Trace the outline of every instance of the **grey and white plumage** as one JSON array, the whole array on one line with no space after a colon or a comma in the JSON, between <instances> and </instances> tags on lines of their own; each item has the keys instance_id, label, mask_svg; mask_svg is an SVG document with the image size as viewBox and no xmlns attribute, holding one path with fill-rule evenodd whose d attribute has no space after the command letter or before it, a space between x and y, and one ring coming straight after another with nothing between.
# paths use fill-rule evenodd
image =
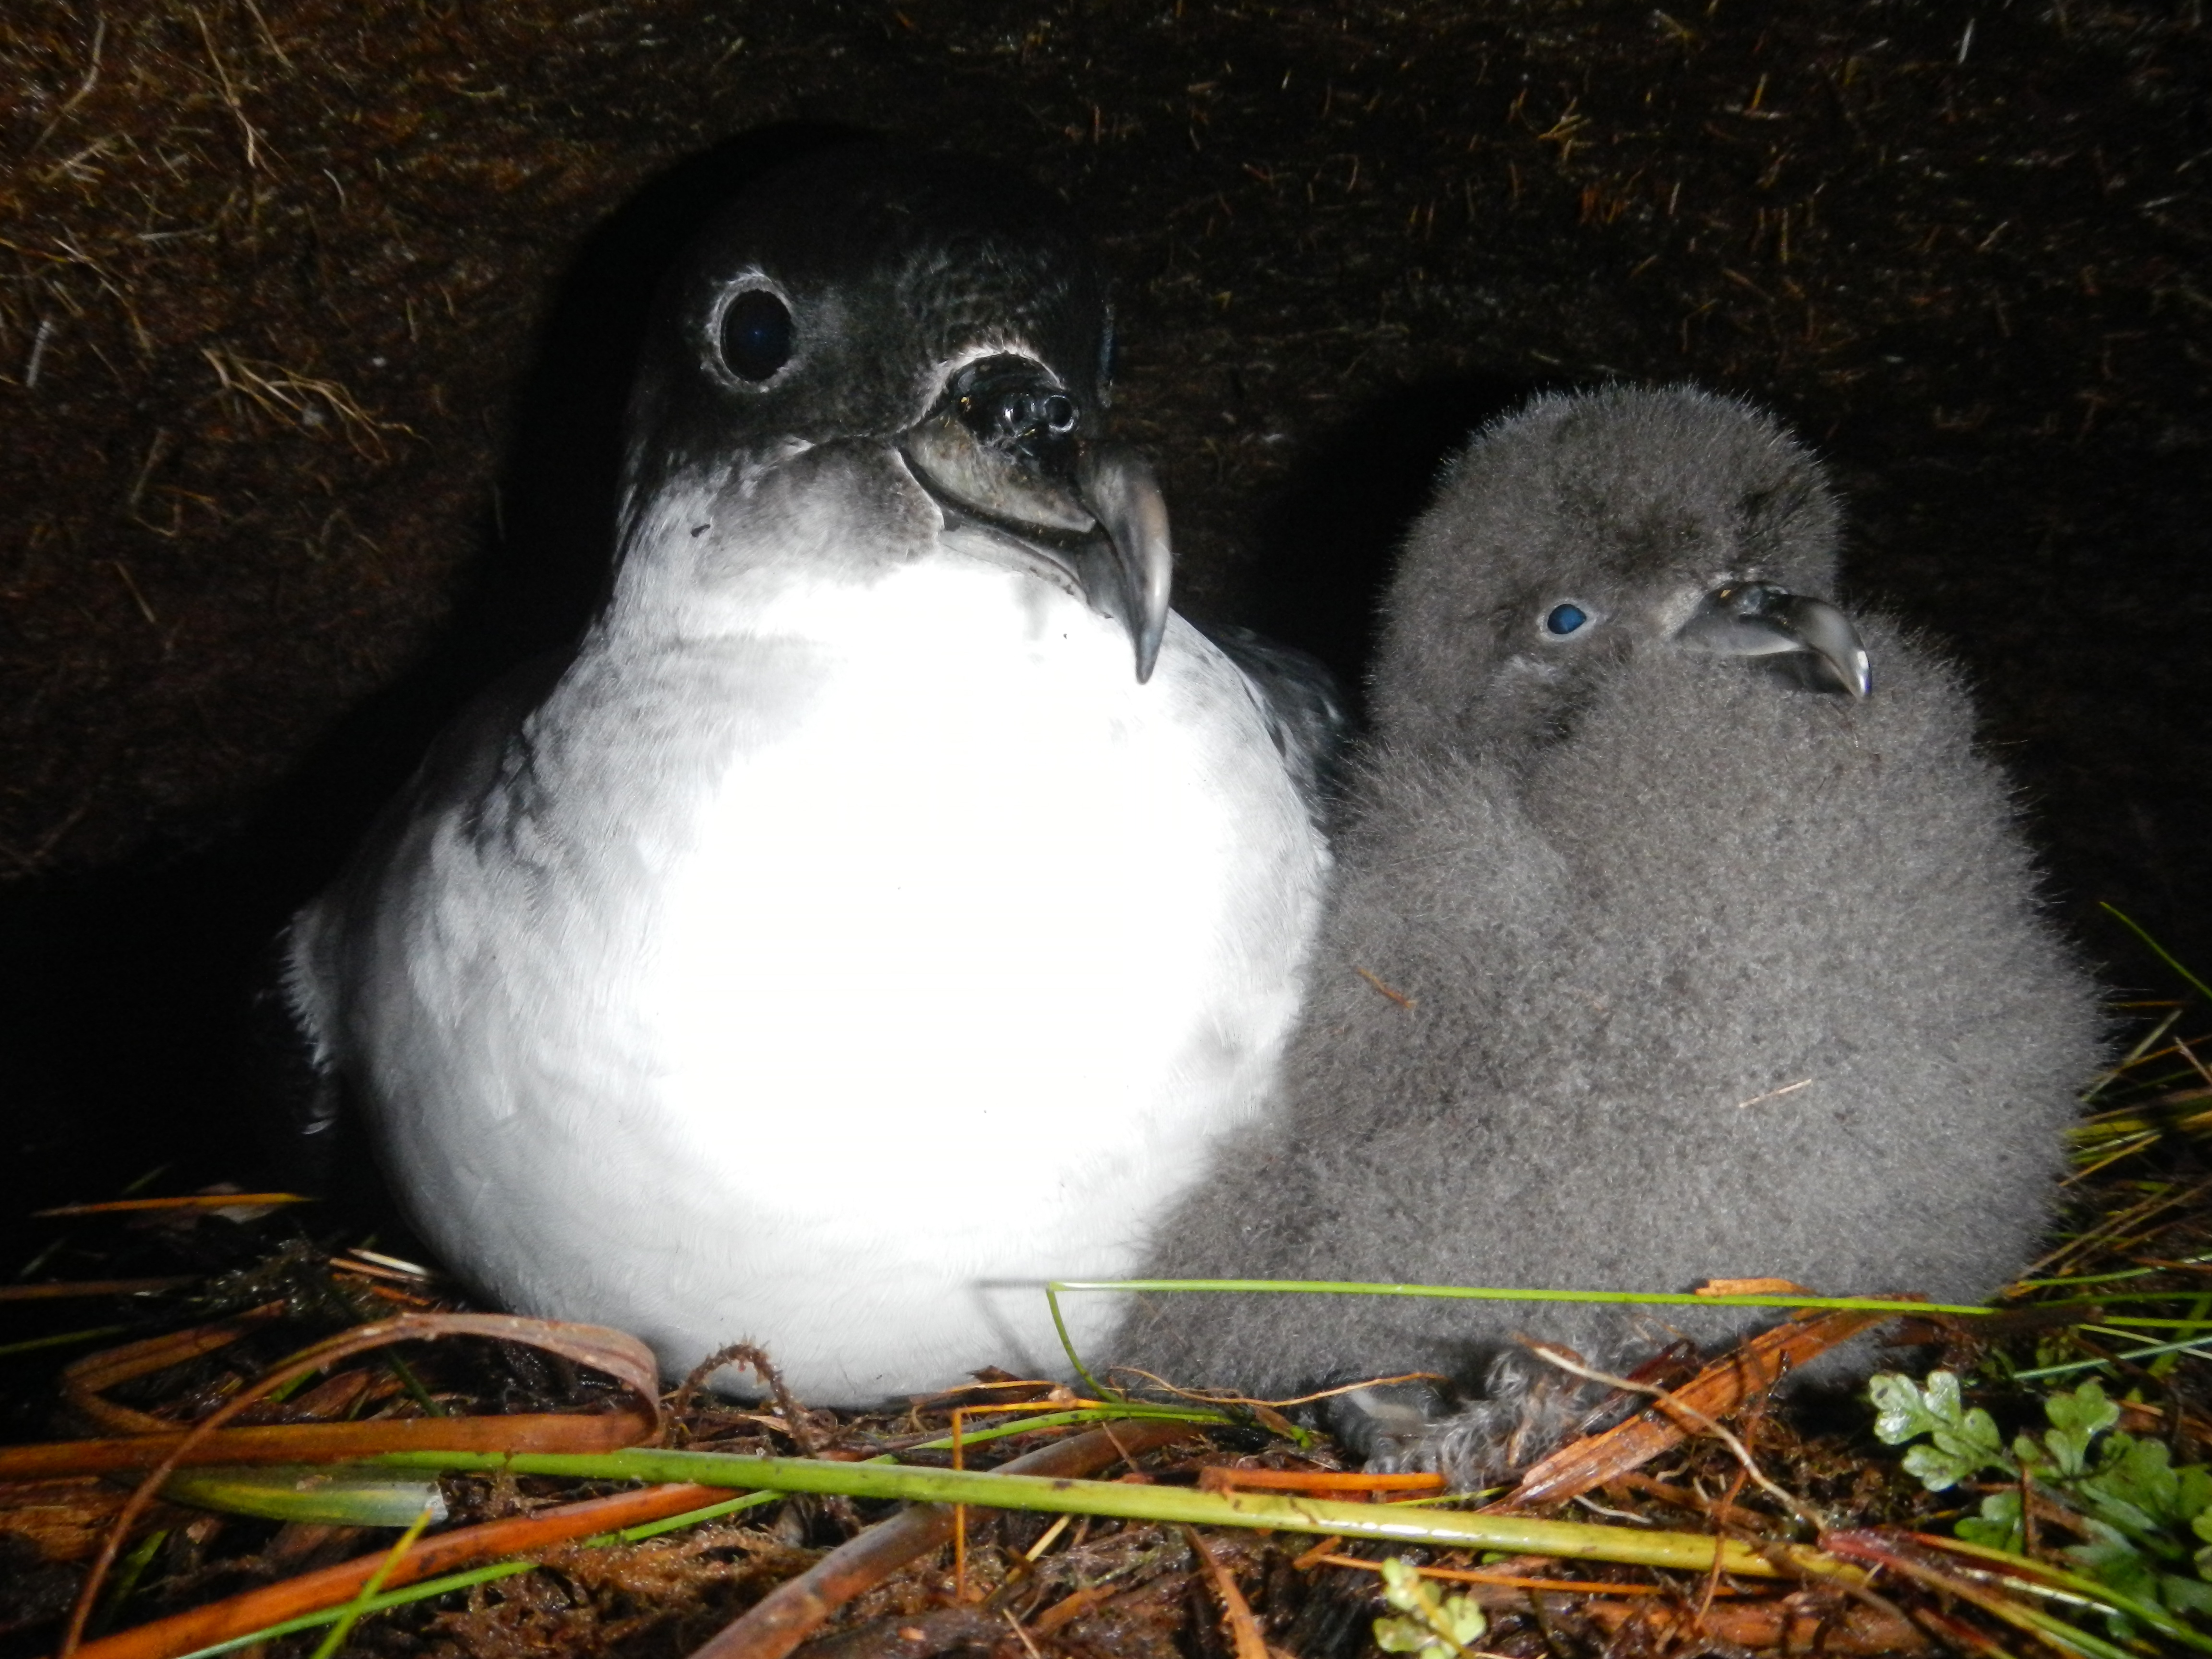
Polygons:
<instances>
[{"instance_id":1,"label":"grey and white plumage","mask_svg":"<svg viewBox=\"0 0 2212 1659\"><path fill-rule=\"evenodd\" d=\"M1544 398L1481 434L1449 469L1395 574L1374 682L1374 740L1352 769L1339 881L1278 1106L1219 1149L1212 1174L1159 1228L1146 1274L1678 1291L1709 1278L1782 1276L1825 1293L1917 1292L1950 1301L1982 1298L2019 1271L2047 1222L2075 1097L2100 1053L2099 997L2045 918L2007 781L1974 748L1972 710L1957 672L1929 641L1878 615L1851 623L1832 606L1838 512L1815 459L1763 414L1699 391L1617 389ZM1595 1305L1180 1293L1134 1304L1108 1354L1175 1380L1271 1395L1404 1370L1444 1374L1459 1397L1425 1419L1384 1395L1346 1418L1383 1462L1440 1467L1474 1484L1541 1454L1584 1403L1510 1340L1518 1332L1565 1344L1616 1372L1653 1346L1652 1325ZM1665 1310L1670 1325L1709 1343L1776 1316Z\"/></svg>"},{"instance_id":2,"label":"grey and white plumage","mask_svg":"<svg viewBox=\"0 0 2212 1659\"><path fill-rule=\"evenodd\" d=\"M1257 1109L1291 1028L1328 860L1267 691L1169 608L1165 511L1140 459L1098 439L1111 334L1104 283L1063 209L1021 180L971 163L856 148L787 168L732 204L678 269L658 304L632 404L617 571L607 605L570 658L488 700L450 732L338 884L299 914L288 940L289 996L322 1071L359 1102L408 1217L452 1265L504 1306L634 1329L675 1373L734 1340L763 1345L804 1398L834 1404L954 1384L978 1365L1058 1364L1040 1279L1131 1268L1148 1222L1195 1173L1204 1140Z\"/></svg>"}]
</instances>

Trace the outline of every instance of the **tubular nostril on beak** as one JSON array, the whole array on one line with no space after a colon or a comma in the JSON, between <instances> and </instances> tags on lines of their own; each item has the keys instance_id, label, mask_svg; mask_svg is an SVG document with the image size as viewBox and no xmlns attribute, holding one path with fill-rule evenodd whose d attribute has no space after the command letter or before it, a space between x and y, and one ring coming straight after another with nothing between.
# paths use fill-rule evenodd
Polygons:
<instances>
[{"instance_id":1,"label":"tubular nostril on beak","mask_svg":"<svg viewBox=\"0 0 2212 1659\"><path fill-rule=\"evenodd\" d=\"M978 434L1001 442L1024 442L1066 436L1074 431L1079 414L1073 400L1059 392L1040 394L1026 391L1008 391L1000 395L986 421L988 429Z\"/></svg>"},{"instance_id":2,"label":"tubular nostril on beak","mask_svg":"<svg viewBox=\"0 0 2212 1659\"><path fill-rule=\"evenodd\" d=\"M1073 400L1061 393L1038 394L1024 392L1009 392L1001 396L991 417L992 432L983 434L1001 441L1022 442L1068 435L1077 425L1078 411Z\"/></svg>"},{"instance_id":3,"label":"tubular nostril on beak","mask_svg":"<svg viewBox=\"0 0 2212 1659\"><path fill-rule=\"evenodd\" d=\"M1035 450L1071 438L1079 423L1080 410L1074 398L1060 388L1042 366L1026 358L1007 355L981 360L964 368L949 387L953 411L979 441L994 447Z\"/></svg>"}]
</instances>

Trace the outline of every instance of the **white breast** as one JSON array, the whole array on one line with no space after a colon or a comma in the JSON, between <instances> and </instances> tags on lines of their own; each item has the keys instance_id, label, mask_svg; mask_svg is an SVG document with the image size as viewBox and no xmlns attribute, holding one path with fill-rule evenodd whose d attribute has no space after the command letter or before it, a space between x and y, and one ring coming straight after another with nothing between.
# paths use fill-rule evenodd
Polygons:
<instances>
[{"instance_id":1,"label":"white breast","mask_svg":"<svg viewBox=\"0 0 2212 1659\"><path fill-rule=\"evenodd\" d=\"M405 962L411 1015L355 1022L399 1181L431 1240L509 1306L635 1329L677 1370L739 1338L765 1345L804 1398L842 1401L947 1385L983 1364L1061 1370L1039 1282L1129 1271L1149 1223L1200 1170L1204 1142L1258 1108L1294 1013L1327 860L1238 671L1178 617L1149 684L1137 685L1124 630L1036 576L939 556L869 583L788 590L762 605L740 637L647 648L603 635L529 726L534 765L507 793L523 805L514 832L490 838L457 813L394 870L414 898L381 909L386 961ZM1070 1304L1079 1340L1105 1327L1112 1310L1095 1296Z\"/></svg>"}]
</instances>

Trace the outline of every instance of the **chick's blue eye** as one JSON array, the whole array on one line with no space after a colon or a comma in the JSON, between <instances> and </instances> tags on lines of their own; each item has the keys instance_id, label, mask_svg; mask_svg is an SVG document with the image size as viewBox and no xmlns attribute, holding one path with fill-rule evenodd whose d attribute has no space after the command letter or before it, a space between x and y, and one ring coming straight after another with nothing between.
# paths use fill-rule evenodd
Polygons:
<instances>
[{"instance_id":1,"label":"chick's blue eye","mask_svg":"<svg viewBox=\"0 0 2212 1659\"><path fill-rule=\"evenodd\" d=\"M771 378L790 358L793 344L793 318L781 299L766 289L753 289L738 295L726 307L721 322L720 347L725 362L734 374L747 380L760 381Z\"/></svg>"},{"instance_id":2,"label":"chick's blue eye","mask_svg":"<svg viewBox=\"0 0 2212 1659\"><path fill-rule=\"evenodd\" d=\"M1588 614L1582 608L1571 604L1563 604L1553 609L1545 617L1545 626L1551 634L1559 636L1571 635L1583 628L1589 621Z\"/></svg>"}]
</instances>

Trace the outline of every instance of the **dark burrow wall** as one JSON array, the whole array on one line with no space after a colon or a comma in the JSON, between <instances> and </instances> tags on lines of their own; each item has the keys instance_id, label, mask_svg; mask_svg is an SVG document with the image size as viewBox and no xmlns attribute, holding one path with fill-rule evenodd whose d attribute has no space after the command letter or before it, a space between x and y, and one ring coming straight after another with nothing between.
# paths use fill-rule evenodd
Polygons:
<instances>
[{"instance_id":1,"label":"dark burrow wall","mask_svg":"<svg viewBox=\"0 0 2212 1659\"><path fill-rule=\"evenodd\" d=\"M29 1197L100 1193L165 1160L205 1176L243 1168L228 1011L257 942L325 875L447 710L502 665L573 630L595 590L625 353L653 274L715 192L773 157L851 127L1014 161L1076 203L1118 276L1127 349L1117 419L1161 460L1177 520L1184 607L1268 627L1358 674L1374 586L1440 454L1533 386L1690 378L1781 409L1832 459L1851 502L1850 587L1952 641L1981 687L1989 740L2023 782L2063 915L2121 988L2166 994L2173 981L2100 906L2114 903L2212 972L2207 858L2212 295L2212 47L2197 5L1482 3L1285 9L1070 0L1059 3L346 4L128 0L104 6L18 3L0 30L0 952L6 1132Z\"/></svg>"}]
</instances>

